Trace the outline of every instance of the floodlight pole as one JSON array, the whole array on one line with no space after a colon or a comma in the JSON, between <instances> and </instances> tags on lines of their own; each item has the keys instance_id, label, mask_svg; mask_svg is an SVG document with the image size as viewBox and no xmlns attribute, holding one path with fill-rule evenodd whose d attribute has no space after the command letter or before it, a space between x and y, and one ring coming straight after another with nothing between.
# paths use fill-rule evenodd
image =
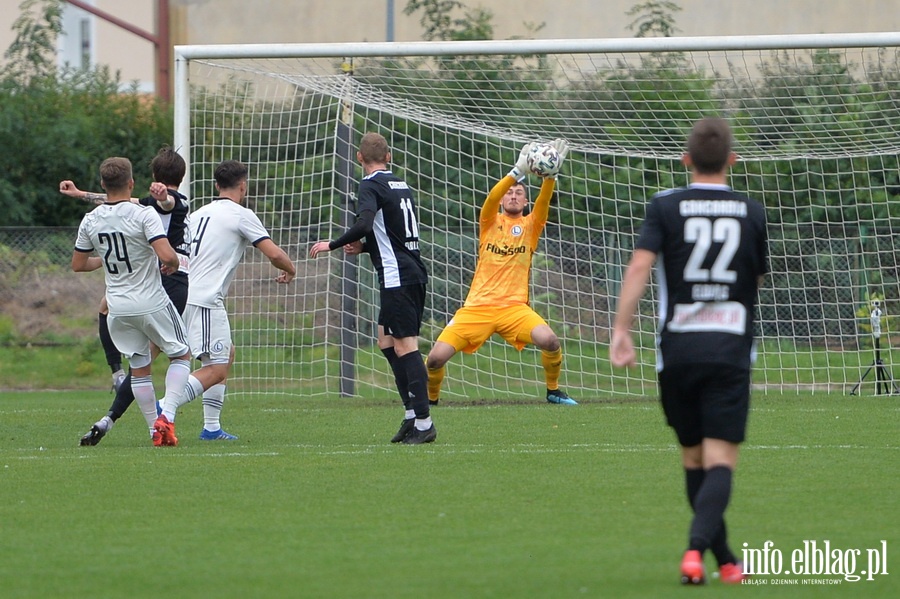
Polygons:
<instances>
[{"instance_id":1,"label":"floodlight pole","mask_svg":"<svg viewBox=\"0 0 900 599\"><path fill-rule=\"evenodd\" d=\"M171 55L169 0L156 0L157 12L156 18L157 22L156 27L158 33L154 34L129 23L113 15L79 0L65 0L70 4L148 41L154 45L156 57L156 68L155 87L157 97L167 102L170 100L170 63Z\"/></svg>"}]
</instances>

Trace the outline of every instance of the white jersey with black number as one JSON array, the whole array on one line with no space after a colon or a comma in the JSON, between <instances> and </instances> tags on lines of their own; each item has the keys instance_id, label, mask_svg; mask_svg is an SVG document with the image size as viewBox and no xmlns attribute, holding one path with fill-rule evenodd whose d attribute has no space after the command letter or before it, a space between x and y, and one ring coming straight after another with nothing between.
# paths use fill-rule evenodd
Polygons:
<instances>
[{"instance_id":1,"label":"white jersey with black number","mask_svg":"<svg viewBox=\"0 0 900 599\"><path fill-rule=\"evenodd\" d=\"M190 261L191 269L187 304L211 308L224 308L224 301L237 267L248 245L255 245L271 236L253 211L227 198L217 198L192 214L190 223L191 253Z\"/></svg>"},{"instance_id":2,"label":"white jersey with black number","mask_svg":"<svg viewBox=\"0 0 900 599\"><path fill-rule=\"evenodd\" d=\"M166 239L166 233L158 216L153 209L127 201L102 204L84 216L79 227L75 248L78 252L96 252L101 259L106 281L106 295L110 316L126 316L150 314L169 305L169 299L162 285L157 255L150 244L157 239Z\"/></svg>"}]
</instances>

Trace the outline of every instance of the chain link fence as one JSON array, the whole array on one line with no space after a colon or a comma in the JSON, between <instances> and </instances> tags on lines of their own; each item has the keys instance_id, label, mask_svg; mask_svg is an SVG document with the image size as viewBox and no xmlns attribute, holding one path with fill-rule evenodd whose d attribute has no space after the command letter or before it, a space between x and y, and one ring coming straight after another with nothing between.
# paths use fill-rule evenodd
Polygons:
<instances>
[{"instance_id":1,"label":"chain link fence","mask_svg":"<svg viewBox=\"0 0 900 599\"><path fill-rule=\"evenodd\" d=\"M99 272L75 274L71 271L70 262L77 232L76 227L44 228L14 228L0 227L0 321L0 344L74 344L90 336L96 337L96 315L104 290L103 274Z\"/></svg>"}]
</instances>

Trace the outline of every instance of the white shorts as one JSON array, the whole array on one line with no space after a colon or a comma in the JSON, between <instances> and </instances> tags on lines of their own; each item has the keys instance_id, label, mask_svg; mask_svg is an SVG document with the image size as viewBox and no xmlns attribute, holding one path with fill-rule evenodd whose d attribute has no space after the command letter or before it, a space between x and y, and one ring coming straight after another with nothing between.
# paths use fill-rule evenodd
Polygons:
<instances>
[{"instance_id":1,"label":"white shorts","mask_svg":"<svg viewBox=\"0 0 900 599\"><path fill-rule=\"evenodd\" d=\"M232 344L230 325L226 310L222 308L208 308L190 304L186 306L184 314L188 329L188 338L193 356L204 363L229 364Z\"/></svg>"},{"instance_id":2,"label":"white shorts","mask_svg":"<svg viewBox=\"0 0 900 599\"><path fill-rule=\"evenodd\" d=\"M167 306L153 313L141 315L119 315L109 314L108 319L109 331L116 348L133 362L136 355L144 357L149 365L150 343L155 344L162 352L171 358L182 356L190 351L187 343L186 328L184 322L170 300ZM147 364L139 364L144 360L138 359L137 368Z\"/></svg>"}]
</instances>

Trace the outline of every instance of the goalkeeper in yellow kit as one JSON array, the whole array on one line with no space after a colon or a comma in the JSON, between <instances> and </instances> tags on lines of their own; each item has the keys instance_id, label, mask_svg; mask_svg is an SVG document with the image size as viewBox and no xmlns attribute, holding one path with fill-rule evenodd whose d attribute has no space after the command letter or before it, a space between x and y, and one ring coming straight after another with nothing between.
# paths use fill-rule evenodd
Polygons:
<instances>
[{"instance_id":1,"label":"goalkeeper in yellow kit","mask_svg":"<svg viewBox=\"0 0 900 599\"><path fill-rule=\"evenodd\" d=\"M559 340L546 321L529 306L529 289L532 258L548 218L550 201L556 180L556 174L545 177L530 215L523 214L529 200L522 180L529 171L527 157L532 144L526 144L512 170L492 188L481 210L479 221L479 253L473 280L465 302L441 333L426 360L428 375L428 393L431 404L437 404L445 372L444 367L456 352L474 353L495 332L520 351L530 343L540 348L547 386L547 401L554 404L577 405L575 401L558 387L563 355ZM561 163L568 149L566 140L558 139L551 143L559 154Z\"/></svg>"}]
</instances>

